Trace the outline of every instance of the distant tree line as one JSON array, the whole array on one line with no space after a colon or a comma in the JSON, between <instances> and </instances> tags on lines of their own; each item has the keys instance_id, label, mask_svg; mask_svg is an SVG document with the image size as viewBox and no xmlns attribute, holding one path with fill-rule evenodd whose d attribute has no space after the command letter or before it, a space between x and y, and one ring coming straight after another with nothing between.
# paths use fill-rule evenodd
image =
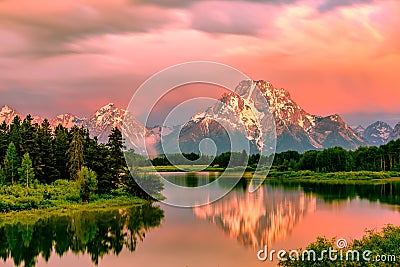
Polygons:
<instances>
[{"instance_id":1,"label":"distant tree line","mask_svg":"<svg viewBox=\"0 0 400 267\"><path fill-rule=\"evenodd\" d=\"M217 165L222 168L244 166L249 166L256 167L258 163L263 164L267 162L268 158L259 154L248 155L245 149L241 152L225 152L218 155L214 157L207 155L192 153L172 154L167 156L165 155L161 155L150 160L153 166L169 166L174 165L170 162L173 162L175 165L188 164L188 159L192 165L198 165L209 164L213 166Z\"/></svg>"},{"instance_id":2,"label":"distant tree line","mask_svg":"<svg viewBox=\"0 0 400 267\"><path fill-rule=\"evenodd\" d=\"M116 127L111 131L108 142L104 144L99 144L96 137L90 138L88 130L75 126L69 129L59 125L53 130L46 118L41 124L31 122L32 118L29 114L23 121L17 115L9 126L4 121L0 126L0 185L11 185L17 183L30 187L36 183L50 184L59 179L64 179L76 181L80 184L82 200L87 201L91 193L95 192L99 194L110 194L118 188L125 188L130 192L134 192L141 196L145 196L132 178L128 171L123 152L123 140L121 132Z\"/></svg>"},{"instance_id":3,"label":"distant tree line","mask_svg":"<svg viewBox=\"0 0 400 267\"><path fill-rule=\"evenodd\" d=\"M256 168L258 163L260 167L273 159L273 163L272 167L280 171L295 170L308 170L318 172L360 171L400 171L400 139L393 140L386 144L379 147L372 146L370 147L360 147L354 151L348 151L340 147L334 147L321 150L311 150L301 154L296 151L289 151L277 153L273 156L266 156L258 154L247 155L246 151L238 152L225 152L215 157L211 165L217 165L222 168L241 166L248 166ZM175 156L173 155L169 156L161 155L152 159L151 162L154 166L165 166L172 165L168 159ZM210 157L208 156L193 153L189 154L182 154L185 158L193 160ZM200 160L195 164L201 164Z\"/></svg>"},{"instance_id":4,"label":"distant tree line","mask_svg":"<svg viewBox=\"0 0 400 267\"><path fill-rule=\"evenodd\" d=\"M367 147L360 147L354 151L348 151L340 147L333 147L318 151L313 150L300 154L296 151L288 151L276 154L275 156L273 165L276 169L284 171L289 170L309 170L317 172L359 171L400 171L400 139L396 140L393 140L386 144L378 147L373 146Z\"/></svg>"}]
</instances>

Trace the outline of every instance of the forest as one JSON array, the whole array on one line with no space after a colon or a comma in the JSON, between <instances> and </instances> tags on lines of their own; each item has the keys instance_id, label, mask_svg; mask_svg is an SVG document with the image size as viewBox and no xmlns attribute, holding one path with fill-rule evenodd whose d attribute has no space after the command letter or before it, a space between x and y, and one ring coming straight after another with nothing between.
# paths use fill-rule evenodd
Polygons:
<instances>
[{"instance_id":1,"label":"forest","mask_svg":"<svg viewBox=\"0 0 400 267\"><path fill-rule=\"evenodd\" d=\"M153 199L147 193L142 190L128 170L123 153L123 141L121 132L116 127L111 131L108 142L104 144L99 144L96 138L90 138L88 130L75 126L69 129L59 125L53 130L50 126L49 122L46 118L40 125L32 122L32 118L29 114L23 121L17 116L9 126L5 123L0 124L0 211L21 210L42 207L55 206L61 203L69 203L88 202L95 196L102 198L111 198L115 196L126 195L134 196L144 199ZM155 176L148 176L143 181L152 183L154 192L149 192L156 194L162 190L162 185Z\"/></svg>"},{"instance_id":2,"label":"forest","mask_svg":"<svg viewBox=\"0 0 400 267\"><path fill-rule=\"evenodd\" d=\"M319 151L312 150L301 154L295 151L289 151L276 154L274 158L274 166L279 170L308 170L318 172L331 172L354 171L400 171L400 139L393 140L384 145L377 147L373 146L365 147L360 147L353 151L348 151L340 147L335 147L329 148Z\"/></svg>"},{"instance_id":3,"label":"forest","mask_svg":"<svg viewBox=\"0 0 400 267\"><path fill-rule=\"evenodd\" d=\"M158 176L147 173L145 174L135 171L135 167L152 165L157 166L169 166L171 160L175 164L203 164L225 168L241 166L253 169L264 166L272 161L272 170L279 171L300 171L305 170L321 173L328 173L358 171L385 172L400 172L400 138L379 147L360 147L352 152L339 147L308 151L302 154L292 151L277 153L268 157L257 154L248 155L246 151L238 152L226 152L214 157L192 153L180 155L161 155L150 160L130 150L126 151L121 132L116 128L112 129L107 144L100 144L96 138L91 138L87 129L74 126L70 130L59 124L54 130L46 119L40 124L32 123L32 118L29 114L23 121L17 116L9 126L5 122L0 125L0 211L8 211L57 206L61 204L78 203L87 203L92 200L114 198L120 196L132 196L148 200L159 199L163 186Z\"/></svg>"}]
</instances>

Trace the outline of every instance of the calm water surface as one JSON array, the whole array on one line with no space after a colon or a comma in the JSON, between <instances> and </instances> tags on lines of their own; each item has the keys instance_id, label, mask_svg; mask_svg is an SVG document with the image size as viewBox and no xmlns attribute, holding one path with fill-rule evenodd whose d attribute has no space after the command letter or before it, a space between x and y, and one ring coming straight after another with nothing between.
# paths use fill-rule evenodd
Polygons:
<instances>
[{"instance_id":1,"label":"calm water surface","mask_svg":"<svg viewBox=\"0 0 400 267\"><path fill-rule=\"evenodd\" d=\"M210 205L189 209L156 204L152 206L126 208L103 212L89 212L41 219L33 222L0 224L0 257L7 260L0 265L9 266L21 265L32 266L111 266L169 266L173 267L218 266L276 266L276 262L259 262L256 256L257 251L267 245L271 249L295 249L305 246L319 236L344 238L349 241L362 236L365 229L380 228L389 223L400 225L400 184L393 183L381 185L333 185L298 183L288 185L266 184L253 194L249 194L246 189L248 182L244 179L230 194ZM216 178L216 174L201 173L189 174L170 173L164 175L170 180L185 186L197 186L205 184Z\"/></svg>"}]
</instances>

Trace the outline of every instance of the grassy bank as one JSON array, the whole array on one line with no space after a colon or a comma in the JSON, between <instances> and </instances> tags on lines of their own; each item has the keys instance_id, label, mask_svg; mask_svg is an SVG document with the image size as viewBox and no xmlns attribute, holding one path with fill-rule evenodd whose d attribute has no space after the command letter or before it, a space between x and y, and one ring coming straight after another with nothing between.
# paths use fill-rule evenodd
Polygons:
<instances>
[{"instance_id":1,"label":"grassy bank","mask_svg":"<svg viewBox=\"0 0 400 267\"><path fill-rule=\"evenodd\" d=\"M400 181L400 172L393 171L385 172L361 171L339 172L333 172L325 173L309 171L278 171L272 168L267 175L267 180L282 181L309 181L338 183L371 182L379 182L396 181ZM200 170L206 172L229 172L233 173L237 171L239 173L243 171L243 167L227 168L201 166L183 165L178 166L152 166L139 168L139 171L144 172L195 172ZM254 173L254 169L250 168L246 168L246 173L242 176L245 178L252 178L252 173ZM263 171L260 172L262 178ZM233 174L232 177L237 178Z\"/></svg>"},{"instance_id":2,"label":"grassy bank","mask_svg":"<svg viewBox=\"0 0 400 267\"><path fill-rule=\"evenodd\" d=\"M118 196L110 199L98 199L94 201L87 204L79 203L68 203L61 204L57 206L44 208L34 209L18 211L12 211L4 213L0 213L0 226L2 221L8 223L17 222L32 221L32 218L44 218L57 215L72 215L78 212L83 212L88 211L92 212L113 210L121 208L140 206L149 202L135 197L122 196Z\"/></svg>"},{"instance_id":3,"label":"grassy bank","mask_svg":"<svg viewBox=\"0 0 400 267\"><path fill-rule=\"evenodd\" d=\"M4 186L0 187L0 212L7 213L34 210L46 210L50 211L55 210L62 212L69 210L104 208L114 206L120 206L144 203L145 201L138 198L117 192L112 195L92 195L88 204L82 203L78 186L76 182L63 180L59 180L49 185L43 184L37 184L32 187L27 188L21 185Z\"/></svg>"},{"instance_id":4,"label":"grassy bank","mask_svg":"<svg viewBox=\"0 0 400 267\"><path fill-rule=\"evenodd\" d=\"M141 167L140 166L139 171L144 172L189 172L194 171L192 172L200 171L221 172L225 170L224 168L218 167L214 167L206 165L180 165L178 166L153 166Z\"/></svg>"},{"instance_id":5,"label":"grassy bank","mask_svg":"<svg viewBox=\"0 0 400 267\"><path fill-rule=\"evenodd\" d=\"M300 182L304 181L311 182L338 183L376 183L392 181L400 181L400 172L375 172L367 171L345 172L320 173L309 171L288 171L282 172L273 170L269 172L267 179L271 181L292 182Z\"/></svg>"}]
</instances>

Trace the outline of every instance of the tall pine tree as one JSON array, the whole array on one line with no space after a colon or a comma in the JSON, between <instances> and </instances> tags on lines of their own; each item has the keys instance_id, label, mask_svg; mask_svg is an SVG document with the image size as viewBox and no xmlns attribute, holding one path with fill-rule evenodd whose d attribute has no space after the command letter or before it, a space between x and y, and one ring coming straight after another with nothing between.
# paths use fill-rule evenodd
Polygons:
<instances>
[{"instance_id":1,"label":"tall pine tree","mask_svg":"<svg viewBox=\"0 0 400 267\"><path fill-rule=\"evenodd\" d=\"M22 156L20 148L21 148L22 137L21 134L21 120L19 116L15 116L10 126L9 140L10 144L11 142L15 144L13 145L16 147L18 155L21 157Z\"/></svg>"},{"instance_id":2,"label":"tall pine tree","mask_svg":"<svg viewBox=\"0 0 400 267\"><path fill-rule=\"evenodd\" d=\"M18 169L20 178L20 182L21 184L25 184L27 189L28 188L30 184L31 185L35 176L34 169L33 167L32 169L32 162L30 158L29 153L25 153L22 159L21 167L19 168Z\"/></svg>"},{"instance_id":3,"label":"tall pine tree","mask_svg":"<svg viewBox=\"0 0 400 267\"><path fill-rule=\"evenodd\" d=\"M70 176L71 180L77 180L78 178L78 173L83 165L84 161L84 131L76 126L75 126L71 128L72 138L70 145L67 152L68 158L68 163Z\"/></svg>"},{"instance_id":4,"label":"tall pine tree","mask_svg":"<svg viewBox=\"0 0 400 267\"><path fill-rule=\"evenodd\" d=\"M17 150L13 142L11 142L8 147L7 151L6 152L6 156L4 162L5 173L6 179L6 183L11 182L11 184L14 184L18 175L19 160Z\"/></svg>"},{"instance_id":5,"label":"tall pine tree","mask_svg":"<svg viewBox=\"0 0 400 267\"><path fill-rule=\"evenodd\" d=\"M111 193L111 190L115 188L115 184L113 182L113 178L109 164L108 160L110 154L108 148L103 144L98 144L96 136L94 139L90 139L86 141L85 158L85 165L97 173L97 178L98 182L97 193L102 194L107 194Z\"/></svg>"},{"instance_id":6,"label":"tall pine tree","mask_svg":"<svg viewBox=\"0 0 400 267\"><path fill-rule=\"evenodd\" d=\"M6 153L9 143L8 137L9 133L9 128L5 121L0 126L0 162L3 162L5 157Z\"/></svg>"},{"instance_id":7,"label":"tall pine tree","mask_svg":"<svg viewBox=\"0 0 400 267\"><path fill-rule=\"evenodd\" d=\"M27 116L23 121L21 127L21 154L29 153L30 157L33 161L33 166L36 167L39 165L40 159L40 149L37 134L37 126L32 125L32 119L31 115L27 115Z\"/></svg>"},{"instance_id":8,"label":"tall pine tree","mask_svg":"<svg viewBox=\"0 0 400 267\"><path fill-rule=\"evenodd\" d=\"M127 172L125 171L126 163L124 157L123 150L124 148L122 134L118 128L113 128L110 134L108 142L106 145L109 150L109 155L107 161L109 165L110 171L112 178L112 182L115 186L119 181L120 175Z\"/></svg>"},{"instance_id":9,"label":"tall pine tree","mask_svg":"<svg viewBox=\"0 0 400 267\"><path fill-rule=\"evenodd\" d=\"M67 166L68 162L67 156L67 152L69 147L70 140L70 136L68 132L68 129L59 124L55 129L54 134L54 141L53 139L54 146L55 166L59 174L58 179L68 179L69 177Z\"/></svg>"},{"instance_id":10,"label":"tall pine tree","mask_svg":"<svg viewBox=\"0 0 400 267\"><path fill-rule=\"evenodd\" d=\"M38 174L38 179L42 182L47 183L51 183L55 181L58 177L58 172L56 168L56 163L54 155L52 133L50 125L46 118L39 129L38 136L38 140L40 148L40 162Z\"/></svg>"}]
</instances>

